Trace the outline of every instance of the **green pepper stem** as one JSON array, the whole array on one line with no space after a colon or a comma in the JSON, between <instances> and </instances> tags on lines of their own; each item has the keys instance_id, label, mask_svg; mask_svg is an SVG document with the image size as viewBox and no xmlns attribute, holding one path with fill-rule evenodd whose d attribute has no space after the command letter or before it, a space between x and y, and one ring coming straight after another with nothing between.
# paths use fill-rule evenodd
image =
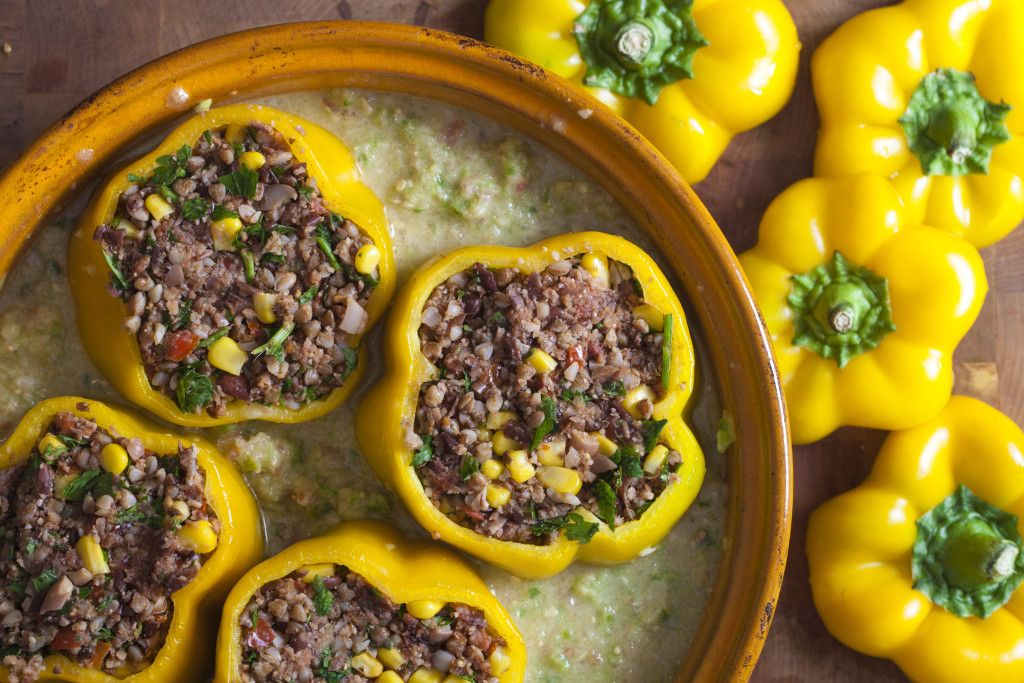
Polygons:
<instances>
[{"instance_id":1,"label":"green pepper stem","mask_svg":"<svg viewBox=\"0 0 1024 683\"><path fill-rule=\"evenodd\" d=\"M641 66L653 50L656 37L655 32L643 21L634 19L624 24L619 30L614 40L616 55L619 61L627 68L635 68Z\"/></svg>"},{"instance_id":2,"label":"green pepper stem","mask_svg":"<svg viewBox=\"0 0 1024 683\"><path fill-rule=\"evenodd\" d=\"M856 322L856 317L852 306L845 302L841 302L829 310L828 314L829 324L835 332L842 334L846 333L855 328Z\"/></svg>"},{"instance_id":3,"label":"green pepper stem","mask_svg":"<svg viewBox=\"0 0 1024 683\"><path fill-rule=\"evenodd\" d=\"M955 523L950 529L942 551L941 561L944 573L949 584L966 591L971 591L981 586L1000 581L1012 574L1019 549L1015 543L1002 537L983 519L974 517Z\"/></svg>"},{"instance_id":4,"label":"green pepper stem","mask_svg":"<svg viewBox=\"0 0 1024 683\"><path fill-rule=\"evenodd\" d=\"M980 122L976 110L958 100L944 102L932 110L925 134L944 149L954 163L961 164L972 154L977 140L977 132Z\"/></svg>"}]
</instances>

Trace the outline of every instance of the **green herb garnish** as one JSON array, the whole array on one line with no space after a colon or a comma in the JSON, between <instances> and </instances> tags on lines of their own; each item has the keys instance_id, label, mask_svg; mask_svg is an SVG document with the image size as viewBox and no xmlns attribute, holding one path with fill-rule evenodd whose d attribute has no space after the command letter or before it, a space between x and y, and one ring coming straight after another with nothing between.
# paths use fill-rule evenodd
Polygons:
<instances>
[{"instance_id":1,"label":"green herb garnish","mask_svg":"<svg viewBox=\"0 0 1024 683\"><path fill-rule=\"evenodd\" d=\"M480 471L480 466L478 461L475 456L467 453L463 458L460 468L460 475L463 480L467 480Z\"/></svg>"},{"instance_id":2,"label":"green herb garnish","mask_svg":"<svg viewBox=\"0 0 1024 683\"><path fill-rule=\"evenodd\" d=\"M603 386L604 393L610 396L623 396L627 393L623 384L620 380L605 382Z\"/></svg>"},{"instance_id":3,"label":"green herb garnish","mask_svg":"<svg viewBox=\"0 0 1024 683\"><path fill-rule=\"evenodd\" d=\"M611 530L615 530L616 506L616 494L609 484L604 479L596 479L594 483L594 491L596 496L597 506L597 516L608 525Z\"/></svg>"},{"instance_id":4,"label":"green herb garnish","mask_svg":"<svg viewBox=\"0 0 1024 683\"><path fill-rule=\"evenodd\" d=\"M205 339L198 342L196 346L200 348L208 347L220 339L227 335L230 329L230 325L220 328Z\"/></svg>"},{"instance_id":5,"label":"green herb garnish","mask_svg":"<svg viewBox=\"0 0 1024 683\"><path fill-rule=\"evenodd\" d=\"M197 221L206 216L210 208L210 201L200 197L186 199L182 207L181 215L184 219L192 221Z\"/></svg>"},{"instance_id":6,"label":"green herb garnish","mask_svg":"<svg viewBox=\"0 0 1024 683\"><path fill-rule=\"evenodd\" d=\"M546 395L541 395L541 409L545 415L545 419L542 422L534 431L533 437L530 450L532 451L536 449L543 439L553 428L558 419L556 411L556 405L553 399Z\"/></svg>"},{"instance_id":7,"label":"green herb garnish","mask_svg":"<svg viewBox=\"0 0 1024 683\"><path fill-rule=\"evenodd\" d=\"M318 289L317 285L313 285L301 295L299 299L299 304L305 304L311 302L315 297Z\"/></svg>"},{"instance_id":8,"label":"green herb garnish","mask_svg":"<svg viewBox=\"0 0 1024 683\"><path fill-rule=\"evenodd\" d=\"M228 209L222 205L218 204L214 206L211 218L214 221L218 221L227 218L239 218L239 214Z\"/></svg>"},{"instance_id":9,"label":"green herb garnish","mask_svg":"<svg viewBox=\"0 0 1024 683\"><path fill-rule=\"evenodd\" d=\"M424 464L432 458L434 454L433 447L433 437L430 435L419 435L423 443L413 454L410 464L413 468Z\"/></svg>"},{"instance_id":10,"label":"green herb garnish","mask_svg":"<svg viewBox=\"0 0 1024 683\"><path fill-rule=\"evenodd\" d=\"M254 199L259 179L258 173L248 168L247 166L241 165L237 170L223 176L219 176L218 179L225 187L229 193L235 196Z\"/></svg>"},{"instance_id":11,"label":"green herb garnish","mask_svg":"<svg viewBox=\"0 0 1024 683\"><path fill-rule=\"evenodd\" d=\"M115 256L106 250L102 251L104 259L112 273L112 282L118 289L123 290L128 289L128 284L121 272L119 268L119 263Z\"/></svg>"},{"instance_id":12,"label":"green herb garnish","mask_svg":"<svg viewBox=\"0 0 1024 683\"><path fill-rule=\"evenodd\" d=\"M318 575L314 577L313 584L314 593L313 600L317 615L324 616L328 615L334 603L334 595L326 588L322 577Z\"/></svg>"},{"instance_id":13,"label":"green herb garnish","mask_svg":"<svg viewBox=\"0 0 1024 683\"><path fill-rule=\"evenodd\" d=\"M641 420L643 427L643 444L645 453L650 453L657 444L659 435L667 423L667 418L660 420Z\"/></svg>"},{"instance_id":14,"label":"green herb garnish","mask_svg":"<svg viewBox=\"0 0 1024 683\"><path fill-rule=\"evenodd\" d=\"M186 413L195 413L196 409L206 406L213 398L213 385L209 378L196 371L193 366L187 366L179 378L179 382L176 391L177 402L181 410Z\"/></svg>"},{"instance_id":15,"label":"green herb garnish","mask_svg":"<svg viewBox=\"0 0 1024 683\"><path fill-rule=\"evenodd\" d=\"M89 491L91 491L98 478L101 476L101 469L95 468L81 473L80 475L65 486L62 492L62 496L67 500L74 501L81 501Z\"/></svg>"},{"instance_id":16,"label":"green herb garnish","mask_svg":"<svg viewBox=\"0 0 1024 683\"><path fill-rule=\"evenodd\" d=\"M263 353L267 353L277 359L279 363L284 363L284 355L283 344L291 334L295 327L294 321L280 327L266 343L252 350L252 355L257 356Z\"/></svg>"}]
</instances>

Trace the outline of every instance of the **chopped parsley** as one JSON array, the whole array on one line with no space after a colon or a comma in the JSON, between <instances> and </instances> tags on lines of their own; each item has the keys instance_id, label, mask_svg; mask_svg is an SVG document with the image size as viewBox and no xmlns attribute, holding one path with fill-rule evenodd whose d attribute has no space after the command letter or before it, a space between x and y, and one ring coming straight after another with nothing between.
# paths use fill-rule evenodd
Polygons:
<instances>
[{"instance_id":1,"label":"chopped parsley","mask_svg":"<svg viewBox=\"0 0 1024 683\"><path fill-rule=\"evenodd\" d=\"M609 484L604 479L596 479L594 485L594 491L596 496L597 506L597 516L608 525L611 530L615 530L616 506L616 497L615 493Z\"/></svg>"},{"instance_id":2,"label":"chopped parsley","mask_svg":"<svg viewBox=\"0 0 1024 683\"><path fill-rule=\"evenodd\" d=\"M241 165L237 170L223 176L219 176L218 179L232 195L249 199L254 199L259 179L258 173L248 168L247 166Z\"/></svg>"},{"instance_id":3,"label":"chopped parsley","mask_svg":"<svg viewBox=\"0 0 1024 683\"><path fill-rule=\"evenodd\" d=\"M507 328L509 324L506 317L500 311L496 311L490 318L491 322L495 323L498 327Z\"/></svg>"},{"instance_id":4,"label":"chopped parsley","mask_svg":"<svg viewBox=\"0 0 1024 683\"><path fill-rule=\"evenodd\" d=\"M201 197L188 199L183 203L181 214L184 219L192 221L197 221L206 216L210 208L210 201Z\"/></svg>"},{"instance_id":5,"label":"chopped parsley","mask_svg":"<svg viewBox=\"0 0 1024 683\"><path fill-rule=\"evenodd\" d=\"M423 443L413 454L410 464L413 468L424 464L432 458L434 454L433 447L433 437L430 435L419 435Z\"/></svg>"},{"instance_id":6,"label":"chopped parsley","mask_svg":"<svg viewBox=\"0 0 1024 683\"><path fill-rule=\"evenodd\" d=\"M45 570L40 574L32 579L32 583L37 593L44 593L62 576L53 568Z\"/></svg>"},{"instance_id":7,"label":"chopped parsley","mask_svg":"<svg viewBox=\"0 0 1024 683\"><path fill-rule=\"evenodd\" d=\"M468 371L464 370L463 373L463 377L464 387L465 393L470 393L472 390L472 384L470 376Z\"/></svg>"},{"instance_id":8,"label":"chopped parsley","mask_svg":"<svg viewBox=\"0 0 1024 683\"><path fill-rule=\"evenodd\" d=\"M280 363L284 363L284 355L283 344L291 334L295 326L295 321L281 326L266 343L252 350L252 355L257 356L262 353L266 353L274 357Z\"/></svg>"},{"instance_id":9,"label":"chopped parsley","mask_svg":"<svg viewBox=\"0 0 1024 683\"><path fill-rule=\"evenodd\" d=\"M359 357L357 352L353 349L347 347L343 349L343 353L345 360L345 369L341 376L342 381L347 380L350 375L358 368Z\"/></svg>"},{"instance_id":10,"label":"chopped parsley","mask_svg":"<svg viewBox=\"0 0 1024 683\"><path fill-rule=\"evenodd\" d=\"M326 587L322 577L318 575L313 579L313 588L314 592L313 599L315 609L318 616L328 616L334 603L334 596Z\"/></svg>"},{"instance_id":11,"label":"chopped parsley","mask_svg":"<svg viewBox=\"0 0 1024 683\"><path fill-rule=\"evenodd\" d=\"M299 196L302 198L309 200L312 196L316 190L316 188L311 186L303 186L295 188Z\"/></svg>"},{"instance_id":12,"label":"chopped parsley","mask_svg":"<svg viewBox=\"0 0 1024 683\"><path fill-rule=\"evenodd\" d=\"M211 345L228 334L231 325L228 325L219 329L205 339L202 340L197 343L197 347L203 348Z\"/></svg>"},{"instance_id":13,"label":"chopped parsley","mask_svg":"<svg viewBox=\"0 0 1024 683\"><path fill-rule=\"evenodd\" d=\"M186 413L195 413L196 409L207 405L213 398L213 384L209 378L196 371L195 366L187 366L180 376L176 394L177 402L181 410Z\"/></svg>"},{"instance_id":14,"label":"chopped parsley","mask_svg":"<svg viewBox=\"0 0 1024 683\"><path fill-rule=\"evenodd\" d=\"M34 553L34 551L38 548L39 544L35 539L30 539L27 543L25 549L26 553L30 555Z\"/></svg>"},{"instance_id":15,"label":"chopped parsley","mask_svg":"<svg viewBox=\"0 0 1024 683\"><path fill-rule=\"evenodd\" d=\"M187 328L191 322L192 307L194 303L195 299L186 299L179 309L178 317L172 329L175 330L179 330Z\"/></svg>"},{"instance_id":16,"label":"chopped parsley","mask_svg":"<svg viewBox=\"0 0 1024 683\"><path fill-rule=\"evenodd\" d=\"M338 271L342 269L340 263L333 252L333 247L330 234L322 222L318 226L316 232L316 239L318 246L334 270Z\"/></svg>"},{"instance_id":17,"label":"chopped parsley","mask_svg":"<svg viewBox=\"0 0 1024 683\"><path fill-rule=\"evenodd\" d=\"M245 664L250 665L254 664L258 660L259 656L258 652L255 650L247 650L243 656L243 660Z\"/></svg>"},{"instance_id":18,"label":"chopped parsley","mask_svg":"<svg viewBox=\"0 0 1024 683\"><path fill-rule=\"evenodd\" d=\"M94 485L102 473L100 469L94 468L81 473L80 475L66 485L61 493L66 500L75 501L80 501L91 491Z\"/></svg>"},{"instance_id":19,"label":"chopped parsley","mask_svg":"<svg viewBox=\"0 0 1024 683\"><path fill-rule=\"evenodd\" d=\"M650 453L657 444L659 435L667 423L667 418L660 420L641 420L643 427L643 443L645 453Z\"/></svg>"},{"instance_id":20,"label":"chopped parsley","mask_svg":"<svg viewBox=\"0 0 1024 683\"><path fill-rule=\"evenodd\" d=\"M213 209L212 218L213 221L218 221L227 218L239 218L239 213L231 211L222 205L216 204Z\"/></svg>"},{"instance_id":21,"label":"chopped parsley","mask_svg":"<svg viewBox=\"0 0 1024 683\"><path fill-rule=\"evenodd\" d=\"M479 462L474 455L467 453L463 458L460 468L460 476L464 481L469 479L476 473L480 471L480 467Z\"/></svg>"},{"instance_id":22,"label":"chopped parsley","mask_svg":"<svg viewBox=\"0 0 1024 683\"><path fill-rule=\"evenodd\" d=\"M318 289L317 285L313 285L301 295L299 299L299 303L302 304L310 303L315 297Z\"/></svg>"},{"instance_id":23,"label":"chopped parsley","mask_svg":"<svg viewBox=\"0 0 1024 683\"><path fill-rule=\"evenodd\" d=\"M251 252L243 249L241 252L241 256L243 260L245 275L247 283L251 284L255 276L255 265L253 256Z\"/></svg>"},{"instance_id":24,"label":"chopped parsley","mask_svg":"<svg viewBox=\"0 0 1024 683\"><path fill-rule=\"evenodd\" d=\"M536 449L543 439L553 428L558 419L554 400L549 396L542 394L541 399L541 409L545 415L545 419L541 423L534 431L533 437L530 450L532 451Z\"/></svg>"},{"instance_id":25,"label":"chopped parsley","mask_svg":"<svg viewBox=\"0 0 1024 683\"><path fill-rule=\"evenodd\" d=\"M637 478L642 478L644 473L641 465L640 458L632 444L626 444L619 447L617 451L610 456L610 459L618 465L622 475Z\"/></svg>"},{"instance_id":26,"label":"chopped parsley","mask_svg":"<svg viewBox=\"0 0 1024 683\"><path fill-rule=\"evenodd\" d=\"M96 637L99 641L108 642L112 641L114 637L113 631L108 627L102 627L97 633Z\"/></svg>"},{"instance_id":27,"label":"chopped parsley","mask_svg":"<svg viewBox=\"0 0 1024 683\"><path fill-rule=\"evenodd\" d=\"M592 399L585 392L578 390L572 390L566 389L561 392L558 398L567 402L573 402L576 397L581 398L584 402L588 402Z\"/></svg>"},{"instance_id":28,"label":"chopped parsley","mask_svg":"<svg viewBox=\"0 0 1024 683\"><path fill-rule=\"evenodd\" d=\"M576 541L581 545L589 543L598 530L598 524L594 522L587 522L579 513L571 512L564 516L542 520L531 525L531 532L536 536L542 536L560 530L564 530L567 539Z\"/></svg>"},{"instance_id":29,"label":"chopped parsley","mask_svg":"<svg viewBox=\"0 0 1024 683\"><path fill-rule=\"evenodd\" d=\"M137 183L146 183L146 177L137 174L131 173L127 173L126 179L132 182Z\"/></svg>"},{"instance_id":30,"label":"chopped parsley","mask_svg":"<svg viewBox=\"0 0 1024 683\"><path fill-rule=\"evenodd\" d=\"M610 396L623 396L627 393L622 382L618 380L603 383L603 387L604 393Z\"/></svg>"},{"instance_id":31,"label":"chopped parsley","mask_svg":"<svg viewBox=\"0 0 1024 683\"><path fill-rule=\"evenodd\" d=\"M121 290L127 290L128 284L119 267L120 265L116 257L105 249L102 251L104 259L112 273L112 282L114 286Z\"/></svg>"},{"instance_id":32,"label":"chopped parsley","mask_svg":"<svg viewBox=\"0 0 1024 683\"><path fill-rule=\"evenodd\" d=\"M184 145L173 155L164 155L157 158L157 167L154 171L150 179L153 184L159 186L168 186L175 180L186 176L185 166L188 160L191 156L192 151L190 145Z\"/></svg>"}]
</instances>

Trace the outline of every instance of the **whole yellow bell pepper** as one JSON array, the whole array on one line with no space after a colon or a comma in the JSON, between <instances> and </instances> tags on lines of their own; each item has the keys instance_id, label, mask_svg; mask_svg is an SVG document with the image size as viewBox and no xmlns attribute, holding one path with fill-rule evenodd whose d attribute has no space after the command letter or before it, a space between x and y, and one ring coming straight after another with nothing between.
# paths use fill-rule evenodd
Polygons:
<instances>
[{"instance_id":1,"label":"whole yellow bell pepper","mask_svg":"<svg viewBox=\"0 0 1024 683\"><path fill-rule=\"evenodd\" d=\"M993 0L981 4L972 0L907 0L897 5L868 11L847 21L819 46L812 59L812 77L821 123L815 158L815 175L830 176L866 171L889 177L905 205L909 220L941 228L963 236L979 249L998 240L1024 220L1024 40L1024 5L1017 0Z\"/></svg>"},{"instance_id":2,"label":"whole yellow bell pepper","mask_svg":"<svg viewBox=\"0 0 1024 683\"><path fill-rule=\"evenodd\" d=\"M781 0L490 0L485 17L485 41L523 56L583 87L635 127L667 158L690 184L703 180L734 135L766 122L782 108L793 91L800 47L792 18Z\"/></svg>"},{"instance_id":3,"label":"whole yellow bell pepper","mask_svg":"<svg viewBox=\"0 0 1024 683\"><path fill-rule=\"evenodd\" d=\"M214 418L202 410L186 414L170 396L152 387L143 366L136 336L121 328L128 311L126 303L109 295L104 288L111 275L101 245L92 239L95 227L112 221L122 192L136 182L129 177L149 177L163 155L172 155L184 145L193 145L207 130L222 130L233 124L244 127L258 121L283 133L295 158L306 165L307 173L315 179L326 206L357 224L380 250L379 283L374 289L367 306L368 328L374 324L389 303L396 279L392 245L382 205L359 179L358 169L348 148L327 130L298 117L263 106L238 105L212 109L194 117L172 132L153 152L114 174L97 192L82 216L70 243L69 276L77 307L79 332L90 359L124 397L161 418L184 426L201 427L258 419L289 423L302 422L325 414L341 404L359 382L366 354L359 352L359 362L344 384L319 398L305 402L299 409L234 400L229 402L223 415ZM359 348L361 335L349 335L354 348Z\"/></svg>"},{"instance_id":4,"label":"whole yellow bell pepper","mask_svg":"<svg viewBox=\"0 0 1024 683\"><path fill-rule=\"evenodd\" d=\"M421 601L436 603L460 603L480 610L485 616L489 630L504 639L509 660L507 669L495 676L502 683L522 683L525 674L526 656L525 642L507 612L467 562L443 546L429 542L408 543L395 529L379 522L355 521L340 524L319 537L298 542L252 569L233 588L224 605L218 638L215 683L235 683L241 680L239 673L243 652L239 620L252 595L261 587L305 567L329 563L341 565L359 575L394 603L403 604Z\"/></svg>"},{"instance_id":5,"label":"whole yellow bell pepper","mask_svg":"<svg viewBox=\"0 0 1024 683\"><path fill-rule=\"evenodd\" d=\"M225 597L238 578L261 559L263 547L262 527L256 501L236 469L204 437L173 435L127 410L107 406L99 402L77 397L58 397L41 402L27 413L7 441L0 445L0 468L8 468L27 460L57 414L67 412L96 422L102 428L128 438L139 438L147 449L159 454L177 453L179 442L195 446L198 464L205 472L207 505L214 510L221 525L216 547L189 584L172 595L173 612L163 645L149 665L136 673L122 672L116 677L94 669L85 668L61 653L45 657L41 680L58 680L79 683L113 683L120 680L132 683L161 683L167 681L198 680L207 675L213 660L213 628ZM9 681L9 670L0 664L0 681Z\"/></svg>"},{"instance_id":6,"label":"whole yellow bell pepper","mask_svg":"<svg viewBox=\"0 0 1024 683\"><path fill-rule=\"evenodd\" d=\"M794 444L818 440L843 424L888 429L908 428L929 419L940 411L952 391L952 353L979 313L988 287L982 261L976 250L963 239L909 219L893 187L879 176L865 174L833 179L805 179L789 187L772 202L762 218L757 246L739 257L768 326L783 383Z\"/></svg>"},{"instance_id":7,"label":"whole yellow bell pepper","mask_svg":"<svg viewBox=\"0 0 1024 683\"><path fill-rule=\"evenodd\" d=\"M1024 508L1024 434L1007 416L977 400L954 395L939 416L921 426L889 434L865 483L821 505L809 518L806 549L815 606L829 631L844 644L865 654L893 659L912 680L928 683L975 681L1024 681L1024 592L1018 589L1024 574L1024 548L1021 537Z\"/></svg>"},{"instance_id":8,"label":"whole yellow bell pepper","mask_svg":"<svg viewBox=\"0 0 1024 683\"><path fill-rule=\"evenodd\" d=\"M440 255L415 272L397 296L387 329L387 373L363 402L357 422L357 435L365 457L387 486L401 497L415 518L431 535L522 577L543 578L559 572L576 559L597 564L612 564L626 561L660 542L694 499L702 483L705 470L704 456L682 416L694 384L694 355L683 309L659 267L641 250L622 238L602 233L584 232L553 237L526 248L470 247ZM479 261L491 268L514 267L524 272L541 271L554 261L576 254L595 254L630 266L646 302L673 319L665 393L653 405L653 420L668 420L658 440L683 456L678 481L668 485L640 517L611 529L583 507L577 510L587 523L599 525L595 535L586 544L569 539L563 529L552 545L538 545L488 538L456 523L430 501L412 463L413 451L403 445L403 426L414 422L420 388L439 372L420 350L419 332L424 304L436 287Z\"/></svg>"}]
</instances>

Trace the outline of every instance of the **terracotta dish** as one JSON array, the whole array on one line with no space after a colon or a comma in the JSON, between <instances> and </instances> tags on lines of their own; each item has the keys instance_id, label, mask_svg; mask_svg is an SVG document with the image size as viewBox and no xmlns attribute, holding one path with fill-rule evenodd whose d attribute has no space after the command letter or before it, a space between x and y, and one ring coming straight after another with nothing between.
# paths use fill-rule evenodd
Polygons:
<instances>
[{"instance_id":1,"label":"terracotta dish","mask_svg":"<svg viewBox=\"0 0 1024 683\"><path fill-rule=\"evenodd\" d=\"M735 416L735 443L728 453L729 507L728 534L719 575L699 632L676 680L722 681L748 679L761 650L777 600L788 550L791 510L791 455L783 401L767 334L735 256L704 206L664 159L630 127L597 102L568 83L521 59L475 40L411 26L352 22L324 22L285 25L242 32L198 44L149 63L101 89L56 123L10 164L0 180L0 282L34 231L98 174L109 172L117 155L127 146L188 116L192 107L210 97L220 104L273 93L340 86L379 89L429 97L483 114L527 134L581 168L616 199L659 247L689 309L690 320L707 341L708 364L723 408Z\"/></svg>"}]
</instances>

